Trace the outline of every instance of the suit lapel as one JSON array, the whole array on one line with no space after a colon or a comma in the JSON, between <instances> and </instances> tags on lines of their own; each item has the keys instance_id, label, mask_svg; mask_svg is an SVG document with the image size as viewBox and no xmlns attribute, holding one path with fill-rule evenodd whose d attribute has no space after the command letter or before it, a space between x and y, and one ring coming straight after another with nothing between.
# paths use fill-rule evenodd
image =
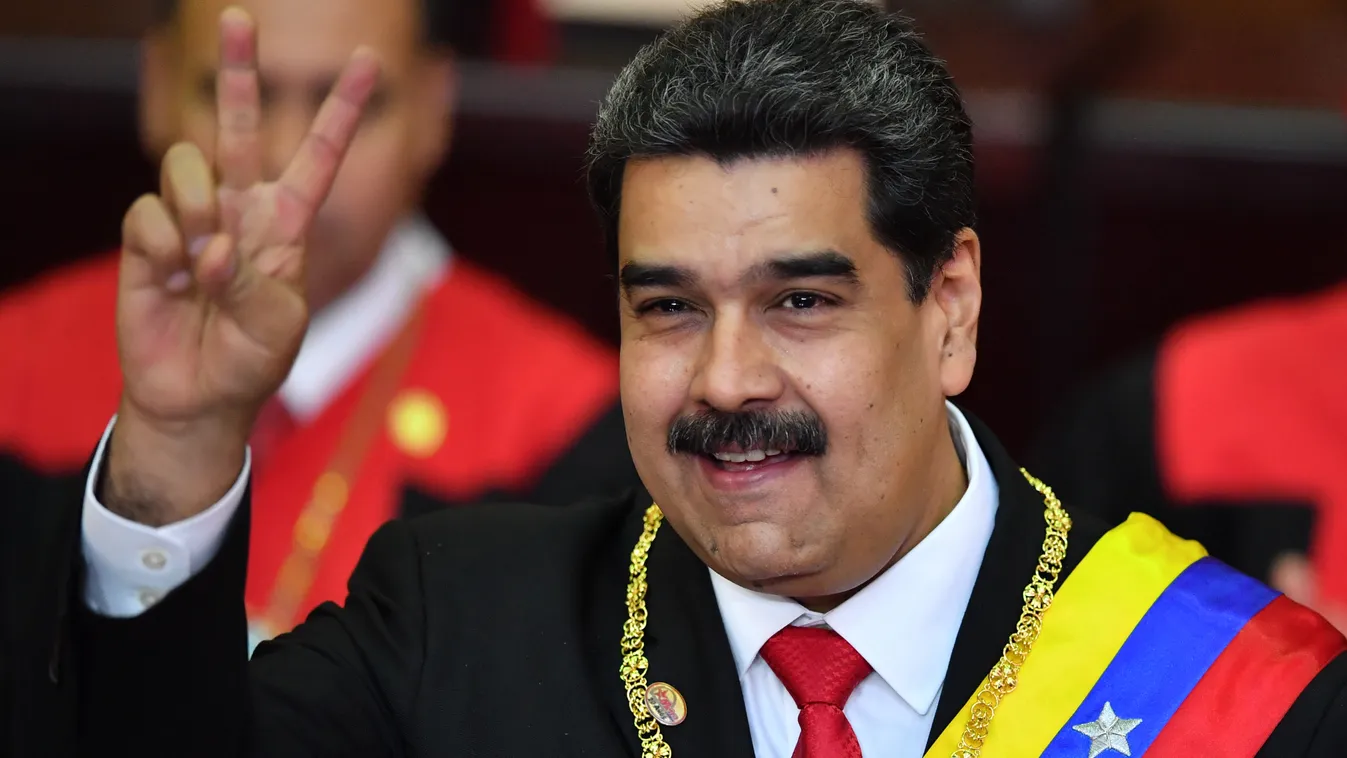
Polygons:
<instances>
[{"instance_id":1,"label":"suit lapel","mask_svg":"<svg viewBox=\"0 0 1347 758\"><path fill-rule=\"evenodd\" d=\"M670 683L685 697L689 713L682 725L659 727L675 758L691 758L708 755L751 758L753 750L740 683L707 569L666 522L662 525L648 559L647 624L644 649L649 662L646 681ZM621 629L626 617L625 598L630 553L641 530L641 515L650 501L642 491L633 504L632 514L599 571L604 577L595 584L601 594L592 599L591 608L594 671L601 698L606 703L633 756L640 756L640 744L619 674Z\"/></svg>"},{"instance_id":2,"label":"suit lapel","mask_svg":"<svg viewBox=\"0 0 1347 758\"><path fill-rule=\"evenodd\" d=\"M999 659L1016 626L1022 610L1022 592L1036 569L1046 528L1043 497L1024 479L1018 467L987 427L965 410L966 416L995 476L999 491L998 509L992 534L957 637L927 744L927 750L953 719L967 717L961 710ZM1091 518L1080 519L1073 512L1073 527L1068 540L1068 550L1058 588L1103 531Z\"/></svg>"},{"instance_id":3,"label":"suit lapel","mask_svg":"<svg viewBox=\"0 0 1347 758\"><path fill-rule=\"evenodd\" d=\"M678 758L712 755L725 758L754 756L741 685L707 567L686 545L668 523L663 525L650 558L650 588L647 599L650 616L647 632L648 682L664 681L676 687L686 698L689 710L687 720L676 727L662 727L662 733Z\"/></svg>"}]
</instances>

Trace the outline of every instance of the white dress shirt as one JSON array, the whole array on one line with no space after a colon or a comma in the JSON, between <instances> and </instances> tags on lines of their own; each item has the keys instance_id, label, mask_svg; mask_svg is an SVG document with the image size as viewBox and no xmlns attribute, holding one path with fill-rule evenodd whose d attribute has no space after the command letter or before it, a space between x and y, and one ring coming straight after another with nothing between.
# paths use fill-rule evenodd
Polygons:
<instances>
[{"instance_id":1,"label":"white dress shirt","mask_svg":"<svg viewBox=\"0 0 1347 758\"><path fill-rule=\"evenodd\" d=\"M449 246L429 222L415 216L396 227L377 259L363 278L313 318L291 372L277 394L289 412L301 425L316 418L397 332L421 298L447 275L451 257ZM225 497L211 508L187 520L156 529L127 520L104 508L94 496L94 476L87 482L82 519L83 550L88 567L85 597L90 608L106 616L125 617L136 616L202 569L217 552L230 519L240 503L252 462L248 453L241 476ZM98 472L111 427L110 423L96 454L93 471Z\"/></svg>"},{"instance_id":2,"label":"white dress shirt","mask_svg":"<svg viewBox=\"0 0 1347 758\"><path fill-rule=\"evenodd\" d=\"M998 501L998 484L964 416L951 404L947 404L950 423L969 483L963 497L941 523L906 555L851 598L826 614L813 613L789 598L756 592L733 583L712 571L711 580L740 678L756 758L790 758L800 735L799 711L788 691L758 653L765 642L786 625L827 626L844 638L874 669L852 694L844 709L864 755L891 758L922 758L955 640L992 532Z\"/></svg>"}]
</instances>

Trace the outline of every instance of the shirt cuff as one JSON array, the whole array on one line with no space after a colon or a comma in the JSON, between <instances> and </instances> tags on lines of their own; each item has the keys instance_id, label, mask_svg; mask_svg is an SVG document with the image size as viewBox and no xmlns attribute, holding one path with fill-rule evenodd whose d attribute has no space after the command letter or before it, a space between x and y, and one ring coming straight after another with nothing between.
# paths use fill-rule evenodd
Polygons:
<instances>
[{"instance_id":1,"label":"shirt cuff","mask_svg":"<svg viewBox=\"0 0 1347 758\"><path fill-rule=\"evenodd\" d=\"M223 498L206 510L186 520L158 528L143 525L119 516L102 506L95 494L107 444L117 420L114 415L99 443L85 488L82 516L82 550L87 566L84 600L92 611L110 617L135 617L151 607L171 591L188 581L213 559L219 549L231 520L241 503L250 473L250 450L245 450L244 464L239 477Z\"/></svg>"}]
</instances>

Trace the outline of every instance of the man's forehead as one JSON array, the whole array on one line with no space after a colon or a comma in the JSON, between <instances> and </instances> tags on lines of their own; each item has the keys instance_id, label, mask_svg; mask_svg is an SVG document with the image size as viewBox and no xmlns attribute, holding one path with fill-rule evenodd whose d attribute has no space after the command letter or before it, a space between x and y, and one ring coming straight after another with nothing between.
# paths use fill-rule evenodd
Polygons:
<instances>
[{"instance_id":1,"label":"man's forehead","mask_svg":"<svg viewBox=\"0 0 1347 758\"><path fill-rule=\"evenodd\" d=\"M840 253L854 261L867 253L872 241L865 211L864 190L857 162L843 152L826 156L754 158L724 165L703 157L681 156L631 162L625 173L619 224L619 264L676 266L710 280L739 281L763 272L769 263L827 250Z\"/></svg>"},{"instance_id":2,"label":"man's forehead","mask_svg":"<svg viewBox=\"0 0 1347 758\"><path fill-rule=\"evenodd\" d=\"M213 65L218 56L218 20L224 8L238 6L249 12L257 24L261 67L332 69L336 73L356 46L366 45L375 49L385 64L396 67L397 62L417 48L422 38L420 0L181 0L179 23L187 58Z\"/></svg>"}]
</instances>

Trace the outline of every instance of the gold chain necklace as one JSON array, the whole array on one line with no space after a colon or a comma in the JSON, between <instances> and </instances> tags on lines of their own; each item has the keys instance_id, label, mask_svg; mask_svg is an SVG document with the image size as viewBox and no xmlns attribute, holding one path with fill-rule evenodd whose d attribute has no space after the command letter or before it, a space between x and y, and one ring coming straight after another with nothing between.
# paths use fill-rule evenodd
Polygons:
<instances>
[{"instance_id":1,"label":"gold chain necklace","mask_svg":"<svg viewBox=\"0 0 1347 758\"><path fill-rule=\"evenodd\" d=\"M1018 674L1041 630L1043 613L1052 605L1054 589L1066 554L1071 520L1051 488L1021 468L1022 476L1045 498L1046 534L1034 576L1023 592L1024 604L1016 629L975 698L968 721L952 758L979 758L994 714L1001 701L1016 688ZM672 758L672 749L663 739L657 722L650 710L646 677L649 662L645 655L643 638L648 616L645 601L648 588L646 562L663 517L657 504L652 504L644 513L644 530L632 551L627 596L628 617L623 628L621 678L627 689L628 702L642 746L642 758Z\"/></svg>"}]
</instances>

